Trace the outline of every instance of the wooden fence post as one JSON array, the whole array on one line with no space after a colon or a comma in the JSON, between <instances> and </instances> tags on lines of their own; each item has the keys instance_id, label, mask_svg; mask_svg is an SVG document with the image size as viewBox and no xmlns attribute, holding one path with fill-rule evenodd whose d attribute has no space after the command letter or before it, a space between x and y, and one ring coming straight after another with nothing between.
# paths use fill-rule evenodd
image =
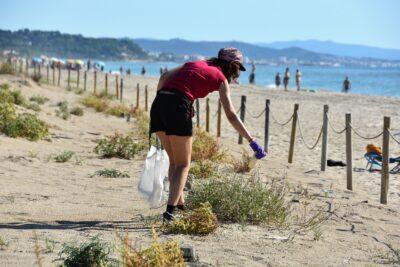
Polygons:
<instances>
[{"instance_id":1,"label":"wooden fence post","mask_svg":"<svg viewBox=\"0 0 400 267\"><path fill-rule=\"evenodd\" d=\"M351 120L351 114L346 112L345 116L346 128L346 167L347 185L347 189L349 190L353 190L352 173L352 139Z\"/></svg>"},{"instance_id":2,"label":"wooden fence post","mask_svg":"<svg viewBox=\"0 0 400 267\"><path fill-rule=\"evenodd\" d=\"M322 136L322 140L321 159L321 171L325 171L326 170L327 158L327 153L328 133L328 115L329 107L328 105L324 105L323 112L323 123L322 127L323 127L322 131L323 131Z\"/></svg>"},{"instance_id":3,"label":"wooden fence post","mask_svg":"<svg viewBox=\"0 0 400 267\"><path fill-rule=\"evenodd\" d=\"M115 88L116 98L119 99L119 85L118 80L119 76L117 75L116 74L115 81Z\"/></svg>"},{"instance_id":4,"label":"wooden fence post","mask_svg":"<svg viewBox=\"0 0 400 267\"><path fill-rule=\"evenodd\" d=\"M39 63L38 68L38 72L40 78L41 76L41 66Z\"/></svg>"},{"instance_id":5,"label":"wooden fence post","mask_svg":"<svg viewBox=\"0 0 400 267\"><path fill-rule=\"evenodd\" d=\"M107 97L108 93L108 73L105 73L105 94Z\"/></svg>"},{"instance_id":6,"label":"wooden fence post","mask_svg":"<svg viewBox=\"0 0 400 267\"><path fill-rule=\"evenodd\" d=\"M53 65L52 68L52 74L53 86L55 86L55 65Z\"/></svg>"},{"instance_id":7,"label":"wooden fence post","mask_svg":"<svg viewBox=\"0 0 400 267\"><path fill-rule=\"evenodd\" d=\"M384 117L383 130L383 134L382 155L382 159L381 180L381 194L380 203L383 204L387 204L387 197L389 186L389 137L390 121L390 117Z\"/></svg>"},{"instance_id":8,"label":"wooden fence post","mask_svg":"<svg viewBox=\"0 0 400 267\"><path fill-rule=\"evenodd\" d=\"M61 78L61 65L59 65L58 68L58 81L57 85L60 86Z\"/></svg>"},{"instance_id":9,"label":"wooden fence post","mask_svg":"<svg viewBox=\"0 0 400 267\"><path fill-rule=\"evenodd\" d=\"M120 82L120 101L122 104L123 98L123 77L121 77Z\"/></svg>"},{"instance_id":10,"label":"wooden fence post","mask_svg":"<svg viewBox=\"0 0 400 267\"><path fill-rule=\"evenodd\" d=\"M23 61L21 58L19 61L20 65L19 66L19 73L21 73L22 75L23 71Z\"/></svg>"},{"instance_id":11,"label":"wooden fence post","mask_svg":"<svg viewBox=\"0 0 400 267\"><path fill-rule=\"evenodd\" d=\"M199 99L196 99L196 124L199 129L200 126L200 106Z\"/></svg>"},{"instance_id":12,"label":"wooden fence post","mask_svg":"<svg viewBox=\"0 0 400 267\"><path fill-rule=\"evenodd\" d=\"M296 132L297 123L298 115L299 104L295 104L294 107L294 111L293 115L292 124L291 134L289 152L288 163L292 163L293 161L293 155L295 142Z\"/></svg>"},{"instance_id":13,"label":"wooden fence post","mask_svg":"<svg viewBox=\"0 0 400 267\"><path fill-rule=\"evenodd\" d=\"M269 131L270 113L269 107L270 105L270 100L268 99L266 99L265 108L265 123L264 140L264 150L267 154L268 153L269 141Z\"/></svg>"},{"instance_id":14,"label":"wooden fence post","mask_svg":"<svg viewBox=\"0 0 400 267\"><path fill-rule=\"evenodd\" d=\"M206 132L209 132L210 131L209 127L210 119L210 113L209 98L207 98L206 101Z\"/></svg>"},{"instance_id":15,"label":"wooden fence post","mask_svg":"<svg viewBox=\"0 0 400 267\"><path fill-rule=\"evenodd\" d=\"M137 87L136 90L137 88L136 95L136 109L139 109L139 99L140 89L140 85L141 84L137 83Z\"/></svg>"},{"instance_id":16,"label":"wooden fence post","mask_svg":"<svg viewBox=\"0 0 400 267\"><path fill-rule=\"evenodd\" d=\"M80 70L78 67L77 72L77 81L76 88L79 88L80 80Z\"/></svg>"},{"instance_id":17,"label":"wooden fence post","mask_svg":"<svg viewBox=\"0 0 400 267\"><path fill-rule=\"evenodd\" d=\"M220 99L218 101L217 121L217 137L220 137L221 135L221 109L222 107Z\"/></svg>"},{"instance_id":18,"label":"wooden fence post","mask_svg":"<svg viewBox=\"0 0 400 267\"><path fill-rule=\"evenodd\" d=\"M46 78L48 84L49 82L49 65L47 65L46 68L46 77L47 79Z\"/></svg>"},{"instance_id":19,"label":"wooden fence post","mask_svg":"<svg viewBox=\"0 0 400 267\"><path fill-rule=\"evenodd\" d=\"M87 71L84 71L84 91L86 91L87 79Z\"/></svg>"},{"instance_id":20,"label":"wooden fence post","mask_svg":"<svg viewBox=\"0 0 400 267\"><path fill-rule=\"evenodd\" d=\"M35 63L34 66L34 75L37 75L37 67Z\"/></svg>"},{"instance_id":21,"label":"wooden fence post","mask_svg":"<svg viewBox=\"0 0 400 267\"><path fill-rule=\"evenodd\" d=\"M147 113L148 109L148 85L145 85L145 110Z\"/></svg>"},{"instance_id":22,"label":"wooden fence post","mask_svg":"<svg viewBox=\"0 0 400 267\"><path fill-rule=\"evenodd\" d=\"M67 74L68 72L67 83L67 88L70 89L70 69L68 66L68 70Z\"/></svg>"},{"instance_id":23,"label":"wooden fence post","mask_svg":"<svg viewBox=\"0 0 400 267\"><path fill-rule=\"evenodd\" d=\"M241 98L240 114L240 118L243 124L245 120L245 112L246 106L245 108L246 102L246 96L244 95L242 95ZM238 144L243 144L243 137L239 134Z\"/></svg>"},{"instance_id":24,"label":"wooden fence post","mask_svg":"<svg viewBox=\"0 0 400 267\"><path fill-rule=\"evenodd\" d=\"M93 93L96 97L97 93L97 71L94 71L94 84Z\"/></svg>"},{"instance_id":25,"label":"wooden fence post","mask_svg":"<svg viewBox=\"0 0 400 267\"><path fill-rule=\"evenodd\" d=\"M29 61L28 60L30 59L26 59L25 63L26 65L25 64L26 71L25 69L26 73L26 76L29 76Z\"/></svg>"}]
</instances>

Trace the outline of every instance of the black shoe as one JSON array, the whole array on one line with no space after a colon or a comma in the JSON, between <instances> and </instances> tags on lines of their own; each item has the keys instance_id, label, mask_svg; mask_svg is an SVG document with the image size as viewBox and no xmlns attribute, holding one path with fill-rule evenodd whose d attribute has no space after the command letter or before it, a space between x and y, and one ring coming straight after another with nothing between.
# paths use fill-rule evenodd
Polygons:
<instances>
[{"instance_id":1,"label":"black shoe","mask_svg":"<svg viewBox=\"0 0 400 267\"><path fill-rule=\"evenodd\" d=\"M172 222L175 218L176 217L172 214L168 212L164 212L163 215L163 221L166 222Z\"/></svg>"}]
</instances>

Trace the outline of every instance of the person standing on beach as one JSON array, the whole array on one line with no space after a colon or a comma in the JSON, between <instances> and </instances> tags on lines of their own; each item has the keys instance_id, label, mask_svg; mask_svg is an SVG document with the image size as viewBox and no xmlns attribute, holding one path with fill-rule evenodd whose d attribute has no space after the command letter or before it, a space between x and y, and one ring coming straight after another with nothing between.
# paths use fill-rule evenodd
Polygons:
<instances>
[{"instance_id":1,"label":"person standing on beach","mask_svg":"<svg viewBox=\"0 0 400 267\"><path fill-rule=\"evenodd\" d=\"M141 70L141 75L144 76L146 72L146 70L144 66L143 66Z\"/></svg>"},{"instance_id":2,"label":"person standing on beach","mask_svg":"<svg viewBox=\"0 0 400 267\"><path fill-rule=\"evenodd\" d=\"M91 68L91 62L90 58L87 62L87 70L89 71Z\"/></svg>"},{"instance_id":3,"label":"person standing on beach","mask_svg":"<svg viewBox=\"0 0 400 267\"><path fill-rule=\"evenodd\" d=\"M290 76L289 69L289 68L286 68L284 75L284 79L283 80L284 84L284 88L286 91L289 83Z\"/></svg>"},{"instance_id":4,"label":"person standing on beach","mask_svg":"<svg viewBox=\"0 0 400 267\"><path fill-rule=\"evenodd\" d=\"M296 81L297 91L300 91L300 87L302 75L300 71L297 69L296 71L296 75L295 77Z\"/></svg>"},{"instance_id":5,"label":"person standing on beach","mask_svg":"<svg viewBox=\"0 0 400 267\"><path fill-rule=\"evenodd\" d=\"M266 156L265 151L255 140L238 117L231 100L229 83L234 82L239 76L241 71L245 71L243 64L243 57L240 51L235 48L223 48L219 50L218 56L205 61L201 60L192 62L188 62L181 66L166 72L161 76L157 87L157 94L152 104L150 114L150 133L155 133L160 140L169 157L170 163L168 177L170 182L168 203L166 210L163 214L163 220L167 222L174 220L174 215L177 209L184 210L184 196L183 192L190 167L192 149L193 133L192 117L194 116L193 102L197 99L206 97L211 92L218 91L221 102L228 120L236 131L247 140L257 159L261 159Z\"/></svg>"},{"instance_id":6,"label":"person standing on beach","mask_svg":"<svg viewBox=\"0 0 400 267\"><path fill-rule=\"evenodd\" d=\"M159 71L160 73L160 77L162 75L164 71L162 67L161 66Z\"/></svg>"},{"instance_id":7,"label":"person standing on beach","mask_svg":"<svg viewBox=\"0 0 400 267\"><path fill-rule=\"evenodd\" d=\"M345 80L343 82L342 92L347 93L348 93L348 92L351 88L351 84L348 78L348 76L346 76Z\"/></svg>"},{"instance_id":8,"label":"person standing on beach","mask_svg":"<svg viewBox=\"0 0 400 267\"><path fill-rule=\"evenodd\" d=\"M249 84L255 84L255 68L256 70L255 64L256 63L252 62L252 67L251 72L249 76Z\"/></svg>"},{"instance_id":9,"label":"person standing on beach","mask_svg":"<svg viewBox=\"0 0 400 267\"><path fill-rule=\"evenodd\" d=\"M281 77L279 72L278 72L275 77L275 82L276 88L279 88L281 83Z\"/></svg>"}]
</instances>

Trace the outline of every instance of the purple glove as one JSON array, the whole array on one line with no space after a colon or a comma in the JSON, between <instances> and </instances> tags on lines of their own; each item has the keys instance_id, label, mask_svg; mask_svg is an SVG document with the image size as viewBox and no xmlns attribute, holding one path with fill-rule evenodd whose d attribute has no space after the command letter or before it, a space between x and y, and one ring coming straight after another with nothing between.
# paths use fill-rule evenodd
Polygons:
<instances>
[{"instance_id":1,"label":"purple glove","mask_svg":"<svg viewBox=\"0 0 400 267\"><path fill-rule=\"evenodd\" d=\"M249 143L251 144L249 144L252 149L255 153L255 157L258 159L264 158L266 155L265 151L264 150L257 142L253 140L253 141Z\"/></svg>"}]
</instances>

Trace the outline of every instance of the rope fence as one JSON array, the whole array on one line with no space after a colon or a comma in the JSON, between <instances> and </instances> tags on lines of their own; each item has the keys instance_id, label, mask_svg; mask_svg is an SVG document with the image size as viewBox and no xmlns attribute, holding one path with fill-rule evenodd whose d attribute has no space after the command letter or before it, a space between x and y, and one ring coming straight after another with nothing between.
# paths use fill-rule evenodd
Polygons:
<instances>
[{"instance_id":1,"label":"rope fence","mask_svg":"<svg viewBox=\"0 0 400 267\"><path fill-rule=\"evenodd\" d=\"M313 150L318 146L322 138L321 161L321 171L325 171L327 155L328 133L328 128L334 133L340 135L345 133L346 141L346 162L347 168L346 173L348 190L353 190L352 170L352 133L364 140L373 140L382 137L382 147L381 194L381 204L387 204L387 198L389 179L389 140L392 139L395 143L400 144L400 140L390 131L390 117L384 117L383 126L383 130L375 135L369 136L363 134L351 124L351 114L345 114L345 127L338 129L332 124L331 119L328 113L328 105L324 105L323 119L323 123L318 133L317 138L313 142L305 138L301 119L298 113L299 105L295 103L293 112L288 119L281 121L277 119L275 113L271 110L270 99L266 100L265 108L256 115L246 106L246 96L242 96L240 106L235 112L244 124L246 115L251 118L258 119L265 115L264 136L264 149L268 154L269 148L269 139L271 118L273 123L283 127L292 122L290 138L288 163L292 163L295 146L295 141L297 135L306 149ZM124 78L128 80L128 76L113 75L101 72L86 71L82 70L78 71L68 71L67 80L61 78L64 74L60 68L43 68L46 78L47 84L69 88L86 90L96 95L100 92L104 92L107 95L115 95L118 100L122 101L124 98ZM139 108L140 99L140 91L145 93L145 102L144 106L146 111L148 110L148 89L147 84L144 90L140 90L140 84L137 83L136 88L136 97L133 91L133 95L136 100L136 108ZM218 108L211 118L217 117L217 137L221 137L221 103L218 99ZM210 132L210 103L207 97L205 106L206 116L206 131ZM196 125L200 128L200 103L197 99L195 102L196 113ZM29 76L29 63L23 68L21 61L19 68L15 67L21 73ZM243 144L243 138L239 135L238 143ZM34 74L42 70L34 68ZM300 134L296 135L296 129Z\"/></svg>"}]
</instances>

